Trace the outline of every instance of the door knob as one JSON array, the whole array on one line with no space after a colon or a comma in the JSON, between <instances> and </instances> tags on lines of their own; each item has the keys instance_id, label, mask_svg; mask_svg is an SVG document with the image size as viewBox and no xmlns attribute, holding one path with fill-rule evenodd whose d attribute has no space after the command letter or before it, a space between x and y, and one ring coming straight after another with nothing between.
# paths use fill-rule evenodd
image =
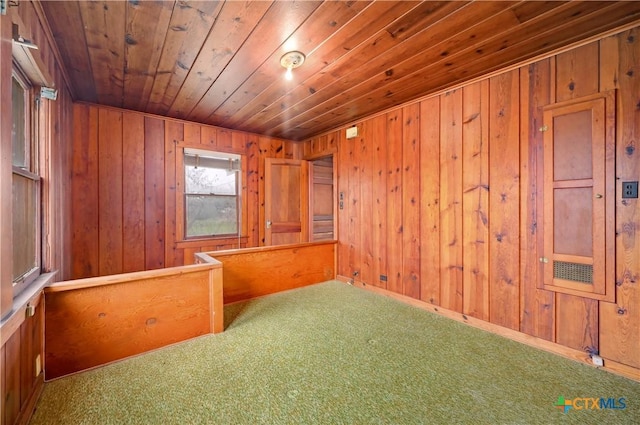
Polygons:
<instances>
[{"instance_id":1,"label":"door knob","mask_svg":"<svg viewBox=\"0 0 640 425\"><path fill-rule=\"evenodd\" d=\"M600 194L597 194L596 193L595 198L599 199L603 197L604 196Z\"/></svg>"},{"instance_id":2,"label":"door knob","mask_svg":"<svg viewBox=\"0 0 640 425\"><path fill-rule=\"evenodd\" d=\"M269 220L267 220L266 223L266 228L271 228L271 226L272 222Z\"/></svg>"}]
</instances>

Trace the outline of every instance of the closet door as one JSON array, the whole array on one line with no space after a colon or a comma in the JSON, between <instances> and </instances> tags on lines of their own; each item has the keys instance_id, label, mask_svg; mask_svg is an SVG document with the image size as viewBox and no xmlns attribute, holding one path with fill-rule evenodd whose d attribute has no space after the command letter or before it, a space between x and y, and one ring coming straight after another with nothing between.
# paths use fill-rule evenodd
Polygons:
<instances>
[{"instance_id":1,"label":"closet door","mask_svg":"<svg viewBox=\"0 0 640 425\"><path fill-rule=\"evenodd\" d=\"M551 290L598 299L612 300L614 295L614 204L615 200L614 171L614 141L615 121L613 92L548 106L544 112L544 161L543 165L544 181L544 256L539 260L543 263L544 288Z\"/></svg>"},{"instance_id":2,"label":"closet door","mask_svg":"<svg viewBox=\"0 0 640 425\"><path fill-rule=\"evenodd\" d=\"M303 160L267 158L265 162L265 246L309 242L308 215L308 162Z\"/></svg>"}]
</instances>

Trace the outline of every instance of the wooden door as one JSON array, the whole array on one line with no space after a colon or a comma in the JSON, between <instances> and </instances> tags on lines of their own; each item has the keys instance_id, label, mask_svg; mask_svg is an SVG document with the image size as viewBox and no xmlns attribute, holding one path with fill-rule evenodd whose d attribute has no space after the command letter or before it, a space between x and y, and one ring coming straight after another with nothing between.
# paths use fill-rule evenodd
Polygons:
<instances>
[{"instance_id":1,"label":"wooden door","mask_svg":"<svg viewBox=\"0 0 640 425\"><path fill-rule=\"evenodd\" d=\"M308 216L308 161L288 159L266 158L265 166L265 246L305 242L309 241Z\"/></svg>"},{"instance_id":2,"label":"wooden door","mask_svg":"<svg viewBox=\"0 0 640 425\"><path fill-rule=\"evenodd\" d=\"M544 112L544 189L544 254L542 258L545 289L593 298L611 300L614 294L613 284L614 276L614 202L615 194L613 174L615 114L613 92L548 106Z\"/></svg>"},{"instance_id":3,"label":"wooden door","mask_svg":"<svg viewBox=\"0 0 640 425\"><path fill-rule=\"evenodd\" d=\"M310 190L310 233L311 241L334 240L334 218L335 214L334 197L334 177L333 156L323 158L311 161L309 166Z\"/></svg>"}]
</instances>

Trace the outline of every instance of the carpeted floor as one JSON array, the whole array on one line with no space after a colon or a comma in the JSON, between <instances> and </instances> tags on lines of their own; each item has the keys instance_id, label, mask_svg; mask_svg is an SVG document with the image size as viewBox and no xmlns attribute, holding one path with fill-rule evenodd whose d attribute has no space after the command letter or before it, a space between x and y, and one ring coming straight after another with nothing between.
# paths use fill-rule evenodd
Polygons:
<instances>
[{"instance_id":1,"label":"carpeted floor","mask_svg":"<svg viewBox=\"0 0 640 425\"><path fill-rule=\"evenodd\" d=\"M539 424L562 423L585 424L640 424L640 384L491 334L340 282L328 282L225 307L227 330L223 334L203 337L87 372L46 383L31 424L423 424ZM555 406L560 396L567 400L578 398L614 398L618 408L622 397L625 409L590 409L569 409L568 413Z\"/></svg>"}]
</instances>

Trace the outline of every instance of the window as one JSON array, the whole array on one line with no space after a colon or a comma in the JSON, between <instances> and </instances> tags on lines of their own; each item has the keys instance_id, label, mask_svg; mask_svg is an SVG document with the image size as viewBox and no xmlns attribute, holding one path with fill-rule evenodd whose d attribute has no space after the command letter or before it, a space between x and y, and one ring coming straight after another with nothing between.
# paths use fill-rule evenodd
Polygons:
<instances>
[{"instance_id":1,"label":"window","mask_svg":"<svg viewBox=\"0 0 640 425\"><path fill-rule=\"evenodd\" d=\"M192 149L184 149L184 158L185 188L184 195L185 221L184 226L186 238L192 238L236 235L240 231L239 219L240 155L221 153Z\"/></svg>"},{"instance_id":2,"label":"window","mask_svg":"<svg viewBox=\"0 0 640 425\"><path fill-rule=\"evenodd\" d=\"M12 165L13 211L12 217L13 227L13 274L14 296L21 292L27 285L40 275L41 261L40 227L41 223L40 178L38 174L38 153L36 140L37 128L35 128L35 102L30 85L18 72L14 72L12 78Z\"/></svg>"}]
</instances>

